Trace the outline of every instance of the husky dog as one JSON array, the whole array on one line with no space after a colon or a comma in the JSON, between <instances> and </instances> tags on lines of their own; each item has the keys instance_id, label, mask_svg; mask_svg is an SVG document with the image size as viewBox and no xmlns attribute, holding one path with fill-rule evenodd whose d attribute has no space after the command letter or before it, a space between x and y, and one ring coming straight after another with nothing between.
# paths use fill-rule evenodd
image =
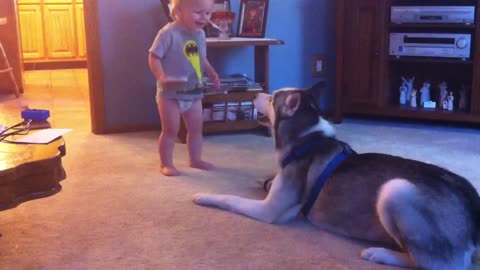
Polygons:
<instances>
[{"instance_id":1,"label":"husky dog","mask_svg":"<svg viewBox=\"0 0 480 270\"><path fill-rule=\"evenodd\" d=\"M446 270L472 269L475 263L473 259L479 239L480 201L477 191L466 179L445 169L419 161L378 153L357 154L345 143L335 138L334 127L324 118L309 90L285 88L277 91L272 95L261 94L256 97L254 103L258 111L267 117L274 135L277 158L280 169L271 183L268 194L264 200L254 200L231 195L197 194L194 199L196 204L217 207L268 223L285 222L294 219L301 213L313 224L327 230L350 237L374 242L379 245L362 250L360 256L364 259L377 263L417 269Z\"/></svg>"}]
</instances>

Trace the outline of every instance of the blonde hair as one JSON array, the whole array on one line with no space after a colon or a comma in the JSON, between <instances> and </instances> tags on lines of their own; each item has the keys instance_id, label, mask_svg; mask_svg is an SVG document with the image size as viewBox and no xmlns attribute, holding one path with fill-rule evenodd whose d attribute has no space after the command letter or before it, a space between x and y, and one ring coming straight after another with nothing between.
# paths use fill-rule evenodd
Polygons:
<instances>
[{"instance_id":1,"label":"blonde hair","mask_svg":"<svg viewBox=\"0 0 480 270\"><path fill-rule=\"evenodd\" d=\"M182 6L186 4L194 4L198 3L198 0L170 0L171 8L170 13L170 17L174 20L178 19L177 18L178 13L178 9Z\"/></svg>"},{"instance_id":2,"label":"blonde hair","mask_svg":"<svg viewBox=\"0 0 480 270\"><path fill-rule=\"evenodd\" d=\"M188 0L171 0L171 6L170 17L174 20L176 20L176 18L178 11L179 7L185 3L186 1L190 1Z\"/></svg>"}]
</instances>

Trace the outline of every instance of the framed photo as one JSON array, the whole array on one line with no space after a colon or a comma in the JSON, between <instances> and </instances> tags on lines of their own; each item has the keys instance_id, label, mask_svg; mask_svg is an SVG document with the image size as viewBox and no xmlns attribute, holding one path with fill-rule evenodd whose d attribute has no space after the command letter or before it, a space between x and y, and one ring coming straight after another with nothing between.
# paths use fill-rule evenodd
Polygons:
<instances>
[{"instance_id":1,"label":"framed photo","mask_svg":"<svg viewBox=\"0 0 480 270\"><path fill-rule=\"evenodd\" d=\"M248 37L261 38L265 37L267 17L268 11L268 0L241 0L240 7L238 26L238 37Z\"/></svg>"},{"instance_id":2,"label":"framed photo","mask_svg":"<svg viewBox=\"0 0 480 270\"><path fill-rule=\"evenodd\" d=\"M230 11L230 0L215 0L214 3L214 7L212 13L219 10L225 10ZM205 26L204 30L207 37L218 37L219 35L219 30L208 24L209 25ZM231 26L230 28L230 34L232 31Z\"/></svg>"}]
</instances>

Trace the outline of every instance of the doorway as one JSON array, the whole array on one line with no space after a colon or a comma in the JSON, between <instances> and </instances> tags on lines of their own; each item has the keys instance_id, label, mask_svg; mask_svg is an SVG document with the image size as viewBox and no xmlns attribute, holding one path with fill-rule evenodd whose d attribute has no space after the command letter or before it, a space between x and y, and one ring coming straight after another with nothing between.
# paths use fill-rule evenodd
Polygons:
<instances>
[{"instance_id":1,"label":"doorway","mask_svg":"<svg viewBox=\"0 0 480 270\"><path fill-rule=\"evenodd\" d=\"M62 117L67 112L76 112L74 127L70 125L64 127L78 128L85 125L90 126L90 112L86 45L83 0L18 0L17 6L22 58L24 70L23 74L24 80L24 102L29 108L49 109L56 118Z\"/></svg>"}]
</instances>

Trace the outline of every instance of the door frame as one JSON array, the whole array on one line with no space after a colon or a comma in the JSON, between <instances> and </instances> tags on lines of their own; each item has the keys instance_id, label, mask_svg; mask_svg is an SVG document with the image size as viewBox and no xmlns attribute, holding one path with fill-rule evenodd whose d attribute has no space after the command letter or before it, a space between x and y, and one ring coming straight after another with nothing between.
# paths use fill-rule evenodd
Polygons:
<instances>
[{"instance_id":1,"label":"door frame","mask_svg":"<svg viewBox=\"0 0 480 270\"><path fill-rule=\"evenodd\" d=\"M85 30L87 53L87 61L90 105L91 125L92 132L95 134L103 134L107 133L105 125L104 86L104 82L102 66L102 54L100 38L99 23L98 0L89 0L84 2L84 10Z\"/></svg>"}]
</instances>

